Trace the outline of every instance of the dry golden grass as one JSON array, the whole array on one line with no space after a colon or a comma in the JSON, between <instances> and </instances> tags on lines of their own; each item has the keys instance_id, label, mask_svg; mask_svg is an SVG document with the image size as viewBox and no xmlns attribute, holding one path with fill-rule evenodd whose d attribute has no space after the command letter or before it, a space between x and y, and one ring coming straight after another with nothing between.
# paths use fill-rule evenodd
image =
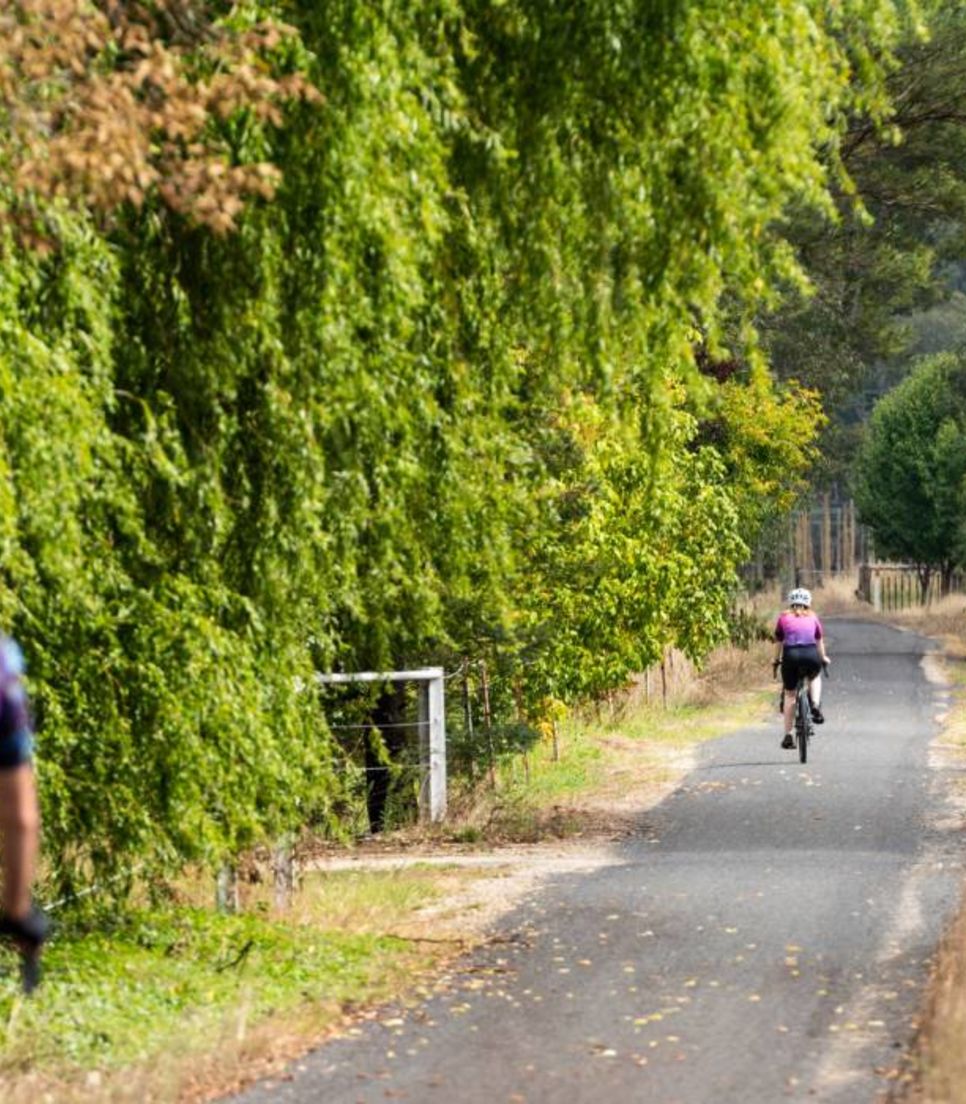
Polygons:
<instances>
[{"instance_id":1,"label":"dry golden grass","mask_svg":"<svg viewBox=\"0 0 966 1104\"><path fill-rule=\"evenodd\" d=\"M966 901L965 897L957 917L946 933L936 957L925 1003L920 1019L920 1029L913 1055L891 1098L912 1104L966 1104L966 926ZM953 687L953 700L944 722L940 740L946 754L959 757L966 746L966 596L952 595L928 606L880 616L883 621L901 625L942 641L945 672Z\"/></svg>"},{"instance_id":2,"label":"dry golden grass","mask_svg":"<svg viewBox=\"0 0 966 1104\"><path fill-rule=\"evenodd\" d=\"M897 623L913 628L922 633L942 639L952 655L961 657L966 651L966 642L963 638L963 634L966 629L966 601L960 596L946 599L934 606L921 610L904 611L894 617Z\"/></svg>"},{"instance_id":3,"label":"dry golden grass","mask_svg":"<svg viewBox=\"0 0 966 1104\"><path fill-rule=\"evenodd\" d=\"M665 665L663 680L660 667L655 667L636 678L625 694L617 696L611 704L608 719L616 721L647 707L663 707L666 687L666 702L669 707L684 706L704 707L716 704L742 694L747 688L757 686L768 673L772 646L766 642L758 642L748 649L726 646L716 649L701 668L696 667L682 653L672 650Z\"/></svg>"},{"instance_id":4,"label":"dry golden grass","mask_svg":"<svg viewBox=\"0 0 966 1104\"><path fill-rule=\"evenodd\" d=\"M933 973L919 1037L915 1065L905 1076L905 1091L896 1095L910 1104L966 1104L966 958L966 902L947 934L941 946Z\"/></svg>"},{"instance_id":5,"label":"dry golden grass","mask_svg":"<svg viewBox=\"0 0 966 1104\"><path fill-rule=\"evenodd\" d=\"M871 611L871 607L856 596L856 575L833 577L812 591L815 609L822 615L843 615L848 614L863 615Z\"/></svg>"}]
</instances>

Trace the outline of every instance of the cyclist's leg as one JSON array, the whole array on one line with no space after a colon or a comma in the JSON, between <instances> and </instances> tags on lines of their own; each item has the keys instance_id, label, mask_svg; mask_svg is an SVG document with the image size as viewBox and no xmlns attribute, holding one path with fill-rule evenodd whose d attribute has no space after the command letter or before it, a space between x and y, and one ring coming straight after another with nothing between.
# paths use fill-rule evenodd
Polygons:
<instances>
[{"instance_id":1,"label":"cyclist's leg","mask_svg":"<svg viewBox=\"0 0 966 1104\"><path fill-rule=\"evenodd\" d=\"M783 713L784 729L785 734L791 733L794 728L794 720L796 700L794 691L786 691L785 696Z\"/></svg>"},{"instance_id":2,"label":"cyclist's leg","mask_svg":"<svg viewBox=\"0 0 966 1104\"><path fill-rule=\"evenodd\" d=\"M781 670L784 694L783 703L783 738L781 744L782 748L789 748L794 746L794 718L796 705L797 667L791 655L783 655Z\"/></svg>"},{"instance_id":3,"label":"cyclist's leg","mask_svg":"<svg viewBox=\"0 0 966 1104\"><path fill-rule=\"evenodd\" d=\"M40 828L35 778L32 764L28 761L11 767L0 768L0 828L3 838L2 850L4 874L2 909L5 916L16 921L25 919L31 911L31 887L33 882L39 845Z\"/></svg>"},{"instance_id":4,"label":"cyclist's leg","mask_svg":"<svg viewBox=\"0 0 966 1104\"><path fill-rule=\"evenodd\" d=\"M21 956L21 985L24 993L29 995L35 991L41 980L41 961L42 949L51 932L50 921L44 912L32 904L32 886L38 853L40 826L34 770L30 759L10 767L8 754L0 771L0 826L4 880L0 918L0 935L12 941Z\"/></svg>"},{"instance_id":5,"label":"cyclist's leg","mask_svg":"<svg viewBox=\"0 0 966 1104\"><path fill-rule=\"evenodd\" d=\"M808 677L808 694L813 722L820 724L824 722L824 717L821 710L822 686L822 669L820 659L816 650L814 656L809 657L806 673Z\"/></svg>"}]
</instances>

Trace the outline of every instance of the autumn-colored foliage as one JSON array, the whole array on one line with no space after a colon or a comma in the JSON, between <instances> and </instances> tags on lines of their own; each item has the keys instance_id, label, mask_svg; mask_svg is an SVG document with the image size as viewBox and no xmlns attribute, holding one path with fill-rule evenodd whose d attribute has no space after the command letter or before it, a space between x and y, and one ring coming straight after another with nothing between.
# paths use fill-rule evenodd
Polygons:
<instances>
[{"instance_id":1,"label":"autumn-colored foliage","mask_svg":"<svg viewBox=\"0 0 966 1104\"><path fill-rule=\"evenodd\" d=\"M233 230L247 196L273 197L279 172L270 162L250 162L210 123L248 113L259 122L281 125L281 104L295 98L318 99L318 93L301 74L277 75L270 57L295 31L281 23L261 20L241 29L212 22L211 5L191 0L156 0L152 3L79 0L15 0L0 11L0 105L5 126L4 167L23 211L32 201L63 197L106 215L126 204L139 207L154 194L173 210L218 233Z\"/></svg>"}]
</instances>

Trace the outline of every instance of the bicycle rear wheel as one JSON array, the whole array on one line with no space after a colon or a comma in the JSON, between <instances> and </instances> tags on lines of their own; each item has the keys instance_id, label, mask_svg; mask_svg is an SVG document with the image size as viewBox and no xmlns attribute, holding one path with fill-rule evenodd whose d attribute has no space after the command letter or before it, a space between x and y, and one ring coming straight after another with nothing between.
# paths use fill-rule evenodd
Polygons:
<instances>
[{"instance_id":1,"label":"bicycle rear wheel","mask_svg":"<svg viewBox=\"0 0 966 1104\"><path fill-rule=\"evenodd\" d=\"M811 725L810 709L807 690L803 687L798 690L796 702L796 716L795 720L796 736L800 762L804 764L807 760L809 738Z\"/></svg>"}]
</instances>

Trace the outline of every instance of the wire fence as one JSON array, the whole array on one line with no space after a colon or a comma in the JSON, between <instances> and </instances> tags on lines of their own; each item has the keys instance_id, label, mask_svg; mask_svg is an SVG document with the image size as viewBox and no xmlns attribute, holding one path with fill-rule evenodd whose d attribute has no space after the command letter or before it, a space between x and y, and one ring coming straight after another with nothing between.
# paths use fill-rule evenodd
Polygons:
<instances>
[{"instance_id":1,"label":"wire fence","mask_svg":"<svg viewBox=\"0 0 966 1104\"><path fill-rule=\"evenodd\" d=\"M415 820L421 787L426 786L428 769L419 747L428 737L427 722L413 719L418 710L415 690L388 690L384 685L341 683L326 684L320 691L320 709L342 755L337 771L344 784L349 805L346 811L353 823L361 822L356 805L366 805L370 829L399 826ZM516 661L512 670L500 669L482 659L468 659L442 674L448 689L444 697L447 776L458 785L464 781L472 786L485 780L495 786L500 765L529 751L544 735L526 715L522 678L529 663Z\"/></svg>"}]
</instances>

